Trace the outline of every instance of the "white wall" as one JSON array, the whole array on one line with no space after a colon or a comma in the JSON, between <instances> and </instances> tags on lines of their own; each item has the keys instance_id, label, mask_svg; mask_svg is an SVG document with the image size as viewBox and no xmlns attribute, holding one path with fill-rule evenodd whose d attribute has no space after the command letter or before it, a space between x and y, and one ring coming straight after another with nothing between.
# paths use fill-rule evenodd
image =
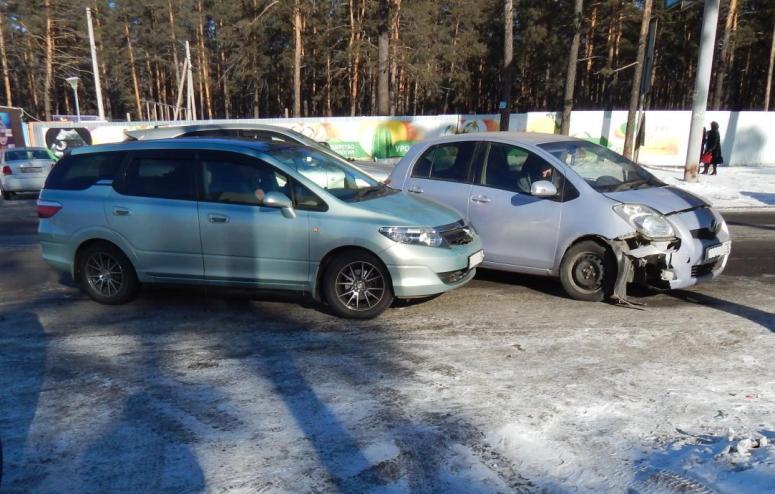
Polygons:
<instances>
[{"instance_id":1,"label":"white wall","mask_svg":"<svg viewBox=\"0 0 775 494\"><path fill-rule=\"evenodd\" d=\"M333 148L357 158L378 157L393 157L402 155L412 143L429 137L459 132L488 131L497 130L500 117L496 115L440 115L412 117L350 117L271 119L252 119L240 120L246 123L263 123L293 128L316 140L329 142ZM727 165L742 165L775 166L775 112L712 112L706 112L706 124L709 129L711 120L719 122L722 144L722 153ZM646 115L644 144L638 151L638 160L643 163L658 166L684 166L691 113L687 111L648 111ZM570 135L606 145L619 152L623 149L627 111L573 111L571 119ZM93 144L122 141L124 129L170 124L175 122L125 122L104 123L91 122L78 125L87 131ZM559 112L532 112L524 114L511 114L509 130L553 133L559 129ZM47 145L45 136L49 129L77 127L72 123L55 123L38 122L29 124L31 145ZM209 123L207 120L187 123Z\"/></svg>"}]
</instances>

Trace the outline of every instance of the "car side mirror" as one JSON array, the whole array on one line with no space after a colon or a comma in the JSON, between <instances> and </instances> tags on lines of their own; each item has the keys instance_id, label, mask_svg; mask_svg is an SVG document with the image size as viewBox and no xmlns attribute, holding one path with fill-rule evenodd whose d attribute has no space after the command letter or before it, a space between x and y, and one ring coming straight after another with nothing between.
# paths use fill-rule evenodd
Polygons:
<instances>
[{"instance_id":1,"label":"car side mirror","mask_svg":"<svg viewBox=\"0 0 775 494\"><path fill-rule=\"evenodd\" d=\"M552 197L556 196L558 192L556 187L552 182L545 180L535 181L531 186L531 195L537 197Z\"/></svg>"},{"instance_id":2,"label":"car side mirror","mask_svg":"<svg viewBox=\"0 0 775 494\"><path fill-rule=\"evenodd\" d=\"M262 206L282 209L283 216L290 218L295 218L296 214L293 208L293 204L290 198L281 192L272 191L265 194Z\"/></svg>"}]
</instances>

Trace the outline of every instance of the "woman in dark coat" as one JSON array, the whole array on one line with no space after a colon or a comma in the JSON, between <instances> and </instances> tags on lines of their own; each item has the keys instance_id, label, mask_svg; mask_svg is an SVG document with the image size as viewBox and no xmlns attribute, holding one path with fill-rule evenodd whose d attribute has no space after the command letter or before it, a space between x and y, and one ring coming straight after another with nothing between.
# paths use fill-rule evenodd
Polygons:
<instances>
[{"instance_id":1,"label":"woman in dark coat","mask_svg":"<svg viewBox=\"0 0 775 494\"><path fill-rule=\"evenodd\" d=\"M711 175L717 175L717 165L723 163L723 158L721 152L721 148L719 126L717 122L713 121L711 124L711 129L706 133L704 146L703 147L703 154L707 153L711 153L711 162L708 164L704 164L704 169L701 174L707 174L710 164L713 167Z\"/></svg>"}]
</instances>

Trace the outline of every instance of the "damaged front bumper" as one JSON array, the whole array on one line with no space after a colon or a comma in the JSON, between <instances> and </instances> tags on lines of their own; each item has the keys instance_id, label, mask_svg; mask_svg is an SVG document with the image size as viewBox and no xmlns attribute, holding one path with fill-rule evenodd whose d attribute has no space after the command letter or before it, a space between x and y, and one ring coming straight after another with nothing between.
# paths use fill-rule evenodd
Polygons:
<instances>
[{"instance_id":1,"label":"damaged front bumper","mask_svg":"<svg viewBox=\"0 0 775 494\"><path fill-rule=\"evenodd\" d=\"M653 241L635 233L614 239L612 245L618 264L618 274L614 292L614 298L624 299L626 295L626 287L628 283L638 283L662 290L683 288L691 286L699 282L712 280L720 275L726 265L731 247L731 243L727 226L723 219L708 208L698 208L691 210L674 213L668 216L677 233L675 238L662 241Z\"/></svg>"}]
</instances>

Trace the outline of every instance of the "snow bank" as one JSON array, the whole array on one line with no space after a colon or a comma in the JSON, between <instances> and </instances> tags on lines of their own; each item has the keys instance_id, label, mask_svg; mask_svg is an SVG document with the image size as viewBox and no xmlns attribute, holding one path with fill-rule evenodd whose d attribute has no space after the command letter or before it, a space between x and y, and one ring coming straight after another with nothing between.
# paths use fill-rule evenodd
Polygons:
<instances>
[{"instance_id":1,"label":"snow bank","mask_svg":"<svg viewBox=\"0 0 775 494\"><path fill-rule=\"evenodd\" d=\"M646 166L649 171L668 184L687 190L704 198L713 205L721 209L775 207L775 167L719 167L717 175L700 175L698 183L688 183L683 181L683 168L663 168Z\"/></svg>"}]
</instances>

